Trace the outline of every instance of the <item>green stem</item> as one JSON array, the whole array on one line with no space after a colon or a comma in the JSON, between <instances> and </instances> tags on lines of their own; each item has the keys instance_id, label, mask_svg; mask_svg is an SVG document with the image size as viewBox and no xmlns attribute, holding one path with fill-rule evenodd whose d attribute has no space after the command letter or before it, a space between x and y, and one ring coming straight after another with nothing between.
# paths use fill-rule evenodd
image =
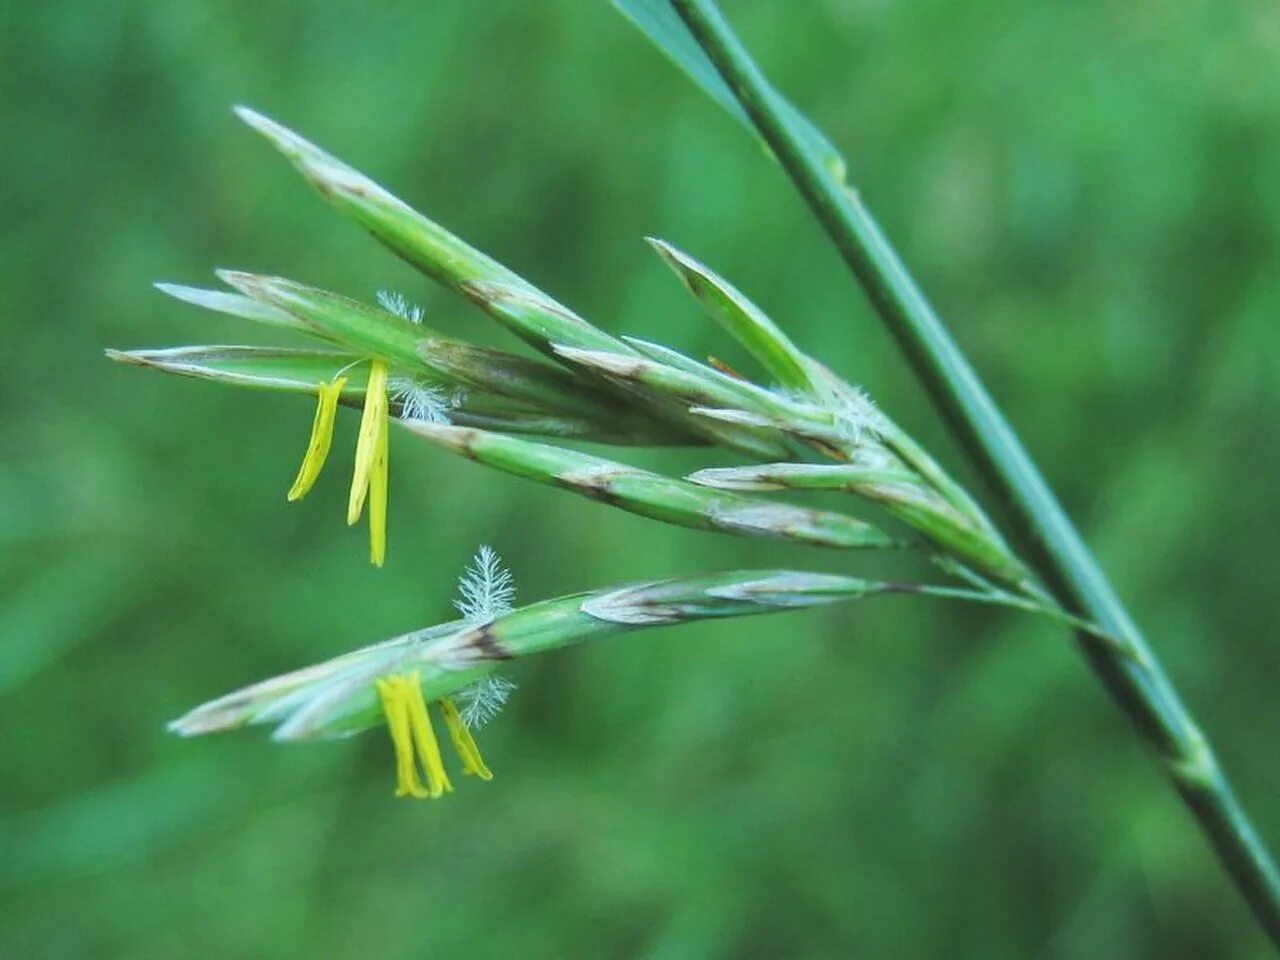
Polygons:
<instances>
[{"instance_id":1,"label":"green stem","mask_svg":"<svg viewBox=\"0 0 1280 960\"><path fill-rule=\"evenodd\" d=\"M986 584L972 588L907 583L894 585L899 592L920 594L937 598L954 599L1005 607L1046 617L1081 633L1086 633L1111 646L1122 656L1132 656L1132 651L1126 642L1112 636L1093 623L1070 613L1057 606L1051 599L1046 602L1012 593L991 584Z\"/></svg>"},{"instance_id":2,"label":"green stem","mask_svg":"<svg viewBox=\"0 0 1280 960\"><path fill-rule=\"evenodd\" d=\"M913 365L924 384L1006 510L1013 533L1058 600L1070 612L1097 623L1118 645L1081 630L1075 635L1088 662L1148 745L1197 819L1223 865L1273 941L1280 947L1280 879L1269 853L1237 799L1210 746L1047 483L858 195L817 157L793 117L711 0L670 0L822 224Z\"/></svg>"}]
</instances>

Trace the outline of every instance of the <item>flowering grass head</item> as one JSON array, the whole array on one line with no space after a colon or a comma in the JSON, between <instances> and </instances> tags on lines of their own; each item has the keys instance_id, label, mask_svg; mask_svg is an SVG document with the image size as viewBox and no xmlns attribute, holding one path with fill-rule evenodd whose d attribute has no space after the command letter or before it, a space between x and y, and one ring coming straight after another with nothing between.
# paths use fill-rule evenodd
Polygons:
<instances>
[{"instance_id":1,"label":"flowering grass head","mask_svg":"<svg viewBox=\"0 0 1280 960\"><path fill-rule=\"evenodd\" d=\"M396 797L440 798L454 789L432 714L438 713L463 773L485 781L493 779L473 732L495 717L515 686L498 672L513 660L631 631L711 618L733 617L793 609L880 595L935 592L931 587L789 571L742 571L627 585L515 607L512 579L494 551L484 546L464 576L457 604L463 618L404 634L256 684L201 705L169 725L173 732L189 737L260 724L275 724L275 739L282 742L343 737L380 726L386 727L393 748Z\"/></svg>"},{"instance_id":2,"label":"flowering grass head","mask_svg":"<svg viewBox=\"0 0 1280 960\"><path fill-rule=\"evenodd\" d=\"M344 405L361 410L346 520L353 525L368 512L371 562L381 567L386 557L391 428L478 463L659 522L735 536L764 537L842 550L917 549L966 581L964 587L895 583L796 572L740 572L644 583L514 607L514 584L493 550L483 547L460 582L459 619L371 645L213 700L173 723L183 736L270 722L279 741L341 736L384 725L394 748L397 796L439 798L454 789L434 720L441 720L464 774L492 778L472 732L497 715L515 686L497 671L508 660L637 628L799 607L876 594L935 594L1065 615L1056 610L977 505L918 444L860 391L803 351L741 291L668 242L650 241L700 306L753 356L763 374L758 381L713 360L704 363L658 343L606 333L306 140L255 113L239 113L291 159L321 193L395 252L494 318L543 355L540 360L474 345L435 331L422 310L383 290L374 306L287 279L236 271L217 271L234 293L163 284L163 291L185 302L321 341L319 348L201 346L108 353L129 364L222 383L315 398L310 436L288 500L301 500L319 479ZM681 480L572 447L574 441L626 446L689 446L751 462L708 466ZM907 529L903 536L842 509L820 509L791 499L812 491L837 491L877 506Z\"/></svg>"},{"instance_id":3,"label":"flowering grass head","mask_svg":"<svg viewBox=\"0 0 1280 960\"><path fill-rule=\"evenodd\" d=\"M649 241L708 316L746 348L765 374L760 383L714 362L704 363L659 344L605 333L531 283L435 223L356 170L273 121L242 107L238 114L290 159L323 196L406 260L490 315L548 359L534 360L458 341L431 328L423 311L396 294L382 291L376 307L290 280L236 271L217 271L236 294L165 285L165 292L200 306L312 335L336 350L333 356L282 350L269 356L246 346L112 353L119 360L223 382L308 392L317 398L312 434L289 499L299 499L317 481L341 404L362 406L346 520L355 524L369 506L370 560L381 567L386 557L390 423L399 420L428 443L499 469L663 522L736 535L773 537L835 548L918 547L947 559L998 589L1044 600L1044 592L974 501L936 462L861 391L802 350L754 302L700 261L662 240ZM682 481L566 447L573 439L624 445L692 445L716 448L754 462L747 467L709 465ZM845 512L742 494L747 489L801 495L811 490L838 490L874 504L913 531L914 538L898 535Z\"/></svg>"}]
</instances>

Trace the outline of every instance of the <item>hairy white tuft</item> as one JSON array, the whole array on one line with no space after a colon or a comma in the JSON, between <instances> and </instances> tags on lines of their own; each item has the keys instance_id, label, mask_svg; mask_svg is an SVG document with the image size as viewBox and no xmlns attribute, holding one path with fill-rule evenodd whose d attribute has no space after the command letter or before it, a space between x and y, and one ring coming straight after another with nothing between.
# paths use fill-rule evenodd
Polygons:
<instances>
[{"instance_id":1,"label":"hairy white tuft","mask_svg":"<svg viewBox=\"0 0 1280 960\"><path fill-rule=\"evenodd\" d=\"M461 404L465 396L460 389L448 395L442 387L410 378L394 378L389 389L391 399L402 404L401 419L447 424L451 422L449 411ZM383 309L415 324L421 324L425 317L421 307L412 304L400 293L384 289L377 292L377 301Z\"/></svg>"},{"instance_id":2,"label":"hairy white tuft","mask_svg":"<svg viewBox=\"0 0 1280 960\"><path fill-rule=\"evenodd\" d=\"M424 319L424 313L421 307L410 303L401 293L384 289L378 291L376 297L379 304L383 309L415 324L421 324Z\"/></svg>"},{"instance_id":3,"label":"hairy white tuft","mask_svg":"<svg viewBox=\"0 0 1280 960\"><path fill-rule=\"evenodd\" d=\"M884 417L871 397L860 387L850 387L843 395L837 412L850 430L854 442L862 442L869 433L873 438L884 429Z\"/></svg>"},{"instance_id":4,"label":"hairy white tuft","mask_svg":"<svg viewBox=\"0 0 1280 960\"><path fill-rule=\"evenodd\" d=\"M474 624L487 623L513 610L516 591L514 579L495 551L489 545L482 545L459 579L459 595L454 604L464 618Z\"/></svg>"},{"instance_id":5,"label":"hairy white tuft","mask_svg":"<svg viewBox=\"0 0 1280 960\"><path fill-rule=\"evenodd\" d=\"M439 386L429 384L410 378L396 377L389 383L389 394L392 401L401 404L400 419L450 424L450 411L460 405L466 395L459 390L449 395Z\"/></svg>"},{"instance_id":6,"label":"hairy white tuft","mask_svg":"<svg viewBox=\"0 0 1280 960\"><path fill-rule=\"evenodd\" d=\"M487 623L510 612L514 606L516 591L514 579L496 552L489 545L482 545L459 579L459 595L454 604L466 620L475 625ZM455 694L461 716L468 728L475 729L489 722L501 710L516 687L515 683L503 677L489 674Z\"/></svg>"},{"instance_id":7,"label":"hairy white tuft","mask_svg":"<svg viewBox=\"0 0 1280 960\"><path fill-rule=\"evenodd\" d=\"M516 688L516 683L501 676L489 675L454 694L462 720L469 729L477 729L485 725L499 713Z\"/></svg>"}]
</instances>

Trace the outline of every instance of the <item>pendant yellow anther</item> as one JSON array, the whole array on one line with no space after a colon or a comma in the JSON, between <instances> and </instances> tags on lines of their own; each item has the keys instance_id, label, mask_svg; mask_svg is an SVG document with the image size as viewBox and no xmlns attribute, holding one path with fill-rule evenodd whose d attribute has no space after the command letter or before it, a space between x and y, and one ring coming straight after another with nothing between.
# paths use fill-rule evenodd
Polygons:
<instances>
[{"instance_id":1,"label":"pendant yellow anther","mask_svg":"<svg viewBox=\"0 0 1280 960\"><path fill-rule=\"evenodd\" d=\"M397 783L396 797L435 798L454 790L443 763L441 750L422 691L419 671L394 675L377 680L375 684L396 753ZM487 781L493 776L481 757L477 746L453 702L445 697L439 704L453 743L466 773ZM426 787L419 776L419 766L425 775Z\"/></svg>"},{"instance_id":2,"label":"pendant yellow anther","mask_svg":"<svg viewBox=\"0 0 1280 960\"><path fill-rule=\"evenodd\" d=\"M426 798L430 795L419 780L415 763L409 702L405 695L403 678L390 677L376 682L375 686L385 715L396 756L397 784L396 797Z\"/></svg>"},{"instance_id":3,"label":"pendant yellow anther","mask_svg":"<svg viewBox=\"0 0 1280 960\"><path fill-rule=\"evenodd\" d=\"M453 789L444 767L440 749L421 690L418 671L414 671L400 681L404 684L410 722L417 748L419 760L426 775L430 794L433 799Z\"/></svg>"},{"instance_id":4,"label":"pendant yellow anther","mask_svg":"<svg viewBox=\"0 0 1280 960\"><path fill-rule=\"evenodd\" d=\"M287 495L289 502L301 499L311 488L322 470L331 446L338 401L347 381L347 377L339 377L330 383L318 385L317 405L308 446L298 473Z\"/></svg>"},{"instance_id":5,"label":"pendant yellow anther","mask_svg":"<svg viewBox=\"0 0 1280 960\"><path fill-rule=\"evenodd\" d=\"M486 781L492 780L493 776L480 754L477 744L455 706L450 698L442 698L439 703L455 749L461 759L466 774L473 774Z\"/></svg>"},{"instance_id":6,"label":"pendant yellow anther","mask_svg":"<svg viewBox=\"0 0 1280 960\"><path fill-rule=\"evenodd\" d=\"M386 529L388 486L389 434L389 420L384 416L381 423L369 484L370 561L379 568L383 566L386 553Z\"/></svg>"},{"instance_id":7,"label":"pendant yellow anther","mask_svg":"<svg viewBox=\"0 0 1280 960\"><path fill-rule=\"evenodd\" d=\"M388 368L384 361L372 360L356 450L353 476L349 499L347 522L353 526L360 518L368 491L381 436L386 427L388 418L388 400L387 396Z\"/></svg>"}]
</instances>

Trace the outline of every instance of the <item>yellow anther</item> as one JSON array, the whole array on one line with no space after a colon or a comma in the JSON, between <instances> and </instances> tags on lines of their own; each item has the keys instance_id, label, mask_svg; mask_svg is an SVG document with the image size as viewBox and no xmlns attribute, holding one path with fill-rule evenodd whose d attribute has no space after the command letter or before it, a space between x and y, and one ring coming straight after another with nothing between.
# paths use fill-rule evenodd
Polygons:
<instances>
[{"instance_id":1,"label":"yellow anther","mask_svg":"<svg viewBox=\"0 0 1280 960\"><path fill-rule=\"evenodd\" d=\"M406 695L404 680L398 676L376 681L376 689L386 718L396 755L397 782L396 797L426 798L430 795L420 782L414 760L413 735L411 729L411 718L410 703Z\"/></svg>"},{"instance_id":2,"label":"yellow anther","mask_svg":"<svg viewBox=\"0 0 1280 960\"><path fill-rule=\"evenodd\" d=\"M396 797L437 798L454 789L443 764L442 754L422 692L419 672L415 670L407 674L392 675L376 681L376 690L383 709L396 753L397 775ZM493 775L482 759L474 739L452 701L444 697L439 704L453 743L466 773L488 781ZM425 775L426 787L419 776L419 766Z\"/></svg>"},{"instance_id":3,"label":"yellow anther","mask_svg":"<svg viewBox=\"0 0 1280 960\"><path fill-rule=\"evenodd\" d=\"M442 698L439 702L453 745L463 764L465 773L475 775L486 781L492 780L493 776L480 754L477 744L455 706L450 698Z\"/></svg>"},{"instance_id":4,"label":"yellow anther","mask_svg":"<svg viewBox=\"0 0 1280 960\"><path fill-rule=\"evenodd\" d=\"M308 446L296 478L287 495L289 502L301 499L311 488L322 470L331 446L337 406L341 393L347 382L347 377L339 377L330 383L318 385L317 405Z\"/></svg>"},{"instance_id":5,"label":"yellow anther","mask_svg":"<svg viewBox=\"0 0 1280 960\"><path fill-rule=\"evenodd\" d=\"M426 775L431 798L438 798L443 792L452 792L452 786L444 767L440 749L421 690L419 672L414 671L400 680L404 686L410 722L417 748L419 760Z\"/></svg>"},{"instance_id":6,"label":"yellow anther","mask_svg":"<svg viewBox=\"0 0 1280 960\"><path fill-rule=\"evenodd\" d=\"M352 526L359 520L370 485L370 481L381 438L388 419L388 400L387 396L388 368L384 361L372 360L356 450L353 476L349 500L347 522Z\"/></svg>"},{"instance_id":7,"label":"yellow anther","mask_svg":"<svg viewBox=\"0 0 1280 960\"><path fill-rule=\"evenodd\" d=\"M389 429L388 419L384 416L381 423L369 484L370 561L380 568L384 564L386 552L386 530L388 479Z\"/></svg>"}]
</instances>

